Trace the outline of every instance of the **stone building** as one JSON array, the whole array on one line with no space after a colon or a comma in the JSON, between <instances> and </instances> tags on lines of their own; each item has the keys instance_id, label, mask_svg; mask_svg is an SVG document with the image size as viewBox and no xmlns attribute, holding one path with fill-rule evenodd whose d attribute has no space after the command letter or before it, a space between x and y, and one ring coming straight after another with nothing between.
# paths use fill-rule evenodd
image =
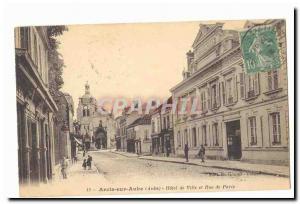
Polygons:
<instances>
[{"instance_id":1,"label":"stone building","mask_svg":"<svg viewBox=\"0 0 300 204\"><path fill-rule=\"evenodd\" d=\"M121 149L121 116L119 116L115 118L115 127L116 131L115 135L116 149L118 151L122 150Z\"/></svg>"},{"instance_id":2,"label":"stone building","mask_svg":"<svg viewBox=\"0 0 300 204\"><path fill-rule=\"evenodd\" d=\"M129 145L128 152L130 152L140 154L150 154L151 150L151 139L150 135L151 127L151 116L148 114L139 117L129 125L127 127L127 140L128 140L132 141L132 143L128 143Z\"/></svg>"},{"instance_id":3,"label":"stone building","mask_svg":"<svg viewBox=\"0 0 300 204\"><path fill-rule=\"evenodd\" d=\"M265 21L268 26L276 27L278 44L282 63L279 69L272 71L247 74L245 70L239 42L240 42L238 31L230 30L223 30L223 23L201 25L193 45L193 50L187 53L188 70L183 73L184 80L171 89L173 101L185 98L192 100L199 98L200 114L174 114L174 130L176 154L182 155L184 144L189 144L191 156L198 152L201 144L205 145L207 158L247 160L268 163L281 163L289 161L288 103L288 93L286 55L285 22L280 20ZM244 29L253 28L253 23L247 22Z\"/></svg>"},{"instance_id":4,"label":"stone building","mask_svg":"<svg viewBox=\"0 0 300 204\"><path fill-rule=\"evenodd\" d=\"M172 97L170 97L169 99L168 97L167 103L169 106L164 107L164 105L162 106L161 113L161 121L162 125L161 132L161 141L162 148L164 155L168 156L175 153L174 142L173 122L173 116L172 105Z\"/></svg>"},{"instance_id":5,"label":"stone building","mask_svg":"<svg viewBox=\"0 0 300 204\"><path fill-rule=\"evenodd\" d=\"M163 141L162 142L161 131L161 111L162 105L161 105L155 109L151 113L151 132L152 148L151 150L153 154L156 154L163 153L164 149L162 145Z\"/></svg>"},{"instance_id":6,"label":"stone building","mask_svg":"<svg viewBox=\"0 0 300 204\"><path fill-rule=\"evenodd\" d=\"M172 97L169 97L166 102L166 104L162 104L155 109L150 113L151 117L151 131L152 149L152 153L157 154L159 154L163 156L168 156L175 153L174 142L173 121Z\"/></svg>"},{"instance_id":7,"label":"stone building","mask_svg":"<svg viewBox=\"0 0 300 204\"><path fill-rule=\"evenodd\" d=\"M134 129L130 128L131 126L140 116L138 113L138 111L132 111L131 112L130 107L126 107L124 111L125 115L124 114L126 123L125 127L123 127L125 131L125 141L126 151L129 152L135 152L135 137L132 135L136 133L135 132ZM122 125L124 125L123 123Z\"/></svg>"},{"instance_id":8,"label":"stone building","mask_svg":"<svg viewBox=\"0 0 300 204\"><path fill-rule=\"evenodd\" d=\"M52 178L54 162L55 162L54 147L54 121L53 114L59 109L49 92L48 85L48 75L49 71L48 64L48 52L50 48L46 27L20 27L15 29L15 49L16 71L16 89L18 136L18 156L19 178L20 184L26 184L42 182L46 182Z\"/></svg>"},{"instance_id":9,"label":"stone building","mask_svg":"<svg viewBox=\"0 0 300 204\"><path fill-rule=\"evenodd\" d=\"M74 105L72 97L69 94L60 92L54 97L54 99L58 107L58 111L56 114L56 136L54 141L55 145L55 160L57 164L65 157L70 159L74 157L75 155L74 150L76 153L76 150L72 149L77 146L76 145L73 140L72 136L74 132L73 123L74 109Z\"/></svg>"},{"instance_id":10,"label":"stone building","mask_svg":"<svg viewBox=\"0 0 300 204\"><path fill-rule=\"evenodd\" d=\"M94 141L96 136L95 134L100 123L101 123L103 127L106 131L106 135L103 138L103 142L100 148L113 148L115 145L114 138L115 140L115 128L113 116L112 114L107 112L103 107L99 107L103 110L102 111L98 110L97 100L90 94L90 87L88 83L85 86L85 93L79 100L77 111L77 119L80 124L80 133L82 136L85 143L89 143L94 149L95 145Z\"/></svg>"},{"instance_id":11,"label":"stone building","mask_svg":"<svg viewBox=\"0 0 300 204\"><path fill-rule=\"evenodd\" d=\"M126 107L122 110L122 114L115 119L115 124L117 128L116 131L116 140L117 150L122 151L133 152L134 154L136 148L135 147L136 143L134 134L135 134L134 126L140 125L138 124L140 123L134 124L136 120L142 117L144 115L139 115L138 111L136 110L131 111L131 107L129 106L127 107ZM143 120L143 126L146 120Z\"/></svg>"},{"instance_id":12,"label":"stone building","mask_svg":"<svg viewBox=\"0 0 300 204\"><path fill-rule=\"evenodd\" d=\"M127 124L126 122L127 112L129 109L129 107L123 110L121 115L115 118L116 134L115 138L116 144L116 149L119 151L123 151L123 152L127 150L126 133L126 128Z\"/></svg>"}]
</instances>

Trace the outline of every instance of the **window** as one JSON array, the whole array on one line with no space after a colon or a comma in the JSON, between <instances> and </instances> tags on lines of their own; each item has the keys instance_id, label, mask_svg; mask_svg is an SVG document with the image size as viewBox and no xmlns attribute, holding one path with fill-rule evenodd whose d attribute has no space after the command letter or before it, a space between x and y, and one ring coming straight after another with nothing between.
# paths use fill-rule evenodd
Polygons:
<instances>
[{"instance_id":1,"label":"window","mask_svg":"<svg viewBox=\"0 0 300 204\"><path fill-rule=\"evenodd\" d=\"M257 140L256 125L256 117L250 117L249 119L248 117L248 122L250 134L250 145L257 145Z\"/></svg>"},{"instance_id":2,"label":"window","mask_svg":"<svg viewBox=\"0 0 300 204\"><path fill-rule=\"evenodd\" d=\"M144 133L144 140L148 140L148 130L145 130Z\"/></svg>"},{"instance_id":3,"label":"window","mask_svg":"<svg viewBox=\"0 0 300 204\"><path fill-rule=\"evenodd\" d=\"M278 89L278 70L272 70L274 71L269 71L268 74L268 87L269 91L275 90Z\"/></svg>"},{"instance_id":4,"label":"window","mask_svg":"<svg viewBox=\"0 0 300 204\"><path fill-rule=\"evenodd\" d=\"M212 97L211 95L212 99L212 108L217 108L217 87L215 83L213 86L212 84L211 91Z\"/></svg>"},{"instance_id":5,"label":"window","mask_svg":"<svg viewBox=\"0 0 300 204\"><path fill-rule=\"evenodd\" d=\"M230 78L226 80L226 90L227 100L227 104L232 104L233 102L233 82L232 78Z\"/></svg>"},{"instance_id":6,"label":"window","mask_svg":"<svg viewBox=\"0 0 300 204\"><path fill-rule=\"evenodd\" d=\"M202 142L204 146L207 146L207 136L206 125L203 125L202 128Z\"/></svg>"},{"instance_id":7,"label":"window","mask_svg":"<svg viewBox=\"0 0 300 204\"><path fill-rule=\"evenodd\" d=\"M166 128L169 129L170 127L170 123L169 116L167 116L166 119Z\"/></svg>"},{"instance_id":8,"label":"window","mask_svg":"<svg viewBox=\"0 0 300 204\"><path fill-rule=\"evenodd\" d=\"M155 133L155 123L156 122L152 121L152 133Z\"/></svg>"},{"instance_id":9,"label":"window","mask_svg":"<svg viewBox=\"0 0 300 204\"><path fill-rule=\"evenodd\" d=\"M168 128L166 126L166 118L164 116L163 121L163 129L164 129Z\"/></svg>"},{"instance_id":10,"label":"window","mask_svg":"<svg viewBox=\"0 0 300 204\"><path fill-rule=\"evenodd\" d=\"M218 127L218 123L214 123L212 126L212 130L213 136L214 146L219 146L219 142Z\"/></svg>"},{"instance_id":11,"label":"window","mask_svg":"<svg viewBox=\"0 0 300 204\"><path fill-rule=\"evenodd\" d=\"M89 116L89 111L87 106L84 106L83 109L83 117L88 116Z\"/></svg>"},{"instance_id":12,"label":"window","mask_svg":"<svg viewBox=\"0 0 300 204\"><path fill-rule=\"evenodd\" d=\"M239 75L240 79L240 95L243 100L245 97L245 74L244 73L240 73Z\"/></svg>"},{"instance_id":13,"label":"window","mask_svg":"<svg viewBox=\"0 0 300 204\"><path fill-rule=\"evenodd\" d=\"M157 129L158 127L157 132L160 132L161 129L160 120L159 118L157 121Z\"/></svg>"},{"instance_id":14,"label":"window","mask_svg":"<svg viewBox=\"0 0 300 204\"><path fill-rule=\"evenodd\" d=\"M248 80L249 85L248 90L249 91L254 91L254 75L252 74L251 73L248 77L249 82Z\"/></svg>"},{"instance_id":15,"label":"window","mask_svg":"<svg viewBox=\"0 0 300 204\"><path fill-rule=\"evenodd\" d=\"M259 74L257 73L253 74L251 74L247 75L247 78L246 82L247 86L247 90L246 97L248 98L252 98L258 95L259 93Z\"/></svg>"},{"instance_id":16,"label":"window","mask_svg":"<svg viewBox=\"0 0 300 204\"><path fill-rule=\"evenodd\" d=\"M273 140L272 144L275 145L281 144L281 135L280 118L280 114L281 113L278 112L270 114L271 118L271 131Z\"/></svg>"},{"instance_id":17,"label":"window","mask_svg":"<svg viewBox=\"0 0 300 204\"><path fill-rule=\"evenodd\" d=\"M38 61L38 57L37 44L37 39L35 33L34 36L34 61L37 66Z\"/></svg>"},{"instance_id":18,"label":"window","mask_svg":"<svg viewBox=\"0 0 300 204\"><path fill-rule=\"evenodd\" d=\"M224 82L222 82L222 96L223 104L226 104L225 92L226 90L225 89Z\"/></svg>"},{"instance_id":19,"label":"window","mask_svg":"<svg viewBox=\"0 0 300 204\"><path fill-rule=\"evenodd\" d=\"M184 132L184 145L187 144L188 144L188 136L187 129L185 129Z\"/></svg>"},{"instance_id":20,"label":"window","mask_svg":"<svg viewBox=\"0 0 300 204\"><path fill-rule=\"evenodd\" d=\"M202 111L206 111L206 96L204 90L201 94L201 105Z\"/></svg>"},{"instance_id":21,"label":"window","mask_svg":"<svg viewBox=\"0 0 300 204\"><path fill-rule=\"evenodd\" d=\"M41 76L42 76L42 79L44 79L44 71L42 67L42 61L41 50L40 46L38 46L39 60L39 64L38 64Z\"/></svg>"},{"instance_id":22,"label":"window","mask_svg":"<svg viewBox=\"0 0 300 204\"><path fill-rule=\"evenodd\" d=\"M181 140L180 135L180 131L178 131L177 135L177 139L178 145L177 143L178 147L181 147Z\"/></svg>"},{"instance_id":23,"label":"window","mask_svg":"<svg viewBox=\"0 0 300 204\"><path fill-rule=\"evenodd\" d=\"M193 147L196 147L197 145L197 139L196 128L194 128L196 127L192 128L192 137L193 139L192 138Z\"/></svg>"}]
</instances>

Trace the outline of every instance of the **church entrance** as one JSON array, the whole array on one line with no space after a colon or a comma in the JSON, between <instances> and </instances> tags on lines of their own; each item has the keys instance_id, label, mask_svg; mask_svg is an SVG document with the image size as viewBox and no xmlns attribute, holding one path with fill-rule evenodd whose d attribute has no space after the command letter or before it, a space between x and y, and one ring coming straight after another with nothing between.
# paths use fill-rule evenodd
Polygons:
<instances>
[{"instance_id":1,"label":"church entrance","mask_svg":"<svg viewBox=\"0 0 300 204\"><path fill-rule=\"evenodd\" d=\"M105 129L103 128L102 123L101 121L99 125L99 126L96 131L95 136L95 147L98 149L106 149L107 147L107 133Z\"/></svg>"}]
</instances>

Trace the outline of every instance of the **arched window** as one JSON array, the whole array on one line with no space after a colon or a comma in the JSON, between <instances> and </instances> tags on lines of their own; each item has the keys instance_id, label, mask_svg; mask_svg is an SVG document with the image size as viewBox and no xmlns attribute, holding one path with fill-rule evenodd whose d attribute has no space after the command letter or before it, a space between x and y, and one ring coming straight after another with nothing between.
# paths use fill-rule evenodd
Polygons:
<instances>
[{"instance_id":1,"label":"arched window","mask_svg":"<svg viewBox=\"0 0 300 204\"><path fill-rule=\"evenodd\" d=\"M84 106L83 109L83 117L88 116L89 116L89 111L87 106Z\"/></svg>"}]
</instances>

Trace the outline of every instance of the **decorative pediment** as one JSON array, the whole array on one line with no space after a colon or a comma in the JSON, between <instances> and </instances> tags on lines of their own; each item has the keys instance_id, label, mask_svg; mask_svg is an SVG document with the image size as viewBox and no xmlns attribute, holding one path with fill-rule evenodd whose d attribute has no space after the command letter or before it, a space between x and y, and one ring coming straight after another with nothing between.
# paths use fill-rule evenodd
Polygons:
<instances>
[{"instance_id":1,"label":"decorative pediment","mask_svg":"<svg viewBox=\"0 0 300 204\"><path fill-rule=\"evenodd\" d=\"M223 24L221 23L218 23L214 24L200 24L200 28L196 37L194 41L192 46L194 47L205 38L205 36L217 27L219 26L223 26Z\"/></svg>"}]
</instances>

